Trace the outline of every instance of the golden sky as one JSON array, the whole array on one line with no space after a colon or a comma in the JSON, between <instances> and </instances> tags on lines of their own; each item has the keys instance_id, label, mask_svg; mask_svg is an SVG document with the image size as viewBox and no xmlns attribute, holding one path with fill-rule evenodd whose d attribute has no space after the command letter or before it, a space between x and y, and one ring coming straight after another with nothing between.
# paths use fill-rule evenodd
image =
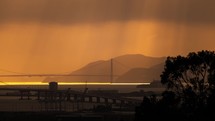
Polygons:
<instances>
[{"instance_id":1,"label":"golden sky","mask_svg":"<svg viewBox=\"0 0 215 121\"><path fill-rule=\"evenodd\" d=\"M90 62L103 59L107 59L126 54L141 54L158 57L171 55L186 54L191 51L196 51L204 49L211 50L215 50L215 11L215 0L0 0L0 69L26 73L58 73L71 72Z\"/></svg>"}]
</instances>

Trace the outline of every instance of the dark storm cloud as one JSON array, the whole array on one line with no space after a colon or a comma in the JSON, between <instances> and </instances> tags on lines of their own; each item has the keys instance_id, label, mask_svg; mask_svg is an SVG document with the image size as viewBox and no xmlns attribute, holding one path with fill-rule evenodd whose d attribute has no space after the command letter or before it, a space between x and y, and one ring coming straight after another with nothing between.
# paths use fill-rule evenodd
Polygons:
<instances>
[{"instance_id":1,"label":"dark storm cloud","mask_svg":"<svg viewBox=\"0 0 215 121\"><path fill-rule=\"evenodd\" d=\"M215 19L215 1L213 0L0 0L0 22L34 22L57 23L92 23L96 22L117 21L140 20L147 20L170 21L177 22L200 23L214 23Z\"/></svg>"}]
</instances>

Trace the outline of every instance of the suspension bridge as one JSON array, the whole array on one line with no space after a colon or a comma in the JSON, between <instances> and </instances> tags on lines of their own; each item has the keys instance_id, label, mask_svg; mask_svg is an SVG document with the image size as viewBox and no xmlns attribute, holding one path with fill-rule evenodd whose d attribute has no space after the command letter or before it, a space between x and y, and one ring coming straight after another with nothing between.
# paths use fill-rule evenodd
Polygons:
<instances>
[{"instance_id":1,"label":"suspension bridge","mask_svg":"<svg viewBox=\"0 0 215 121\"><path fill-rule=\"evenodd\" d=\"M140 100L122 97L118 95L119 96L109 96L93 94L88 94L87 92L88 88L86 86L84 91L83 92L71 90L71 88L65 89L67 90L58 89L58 82L50 82L49 84L49 88L47 89L22 88L20 88L0 87L0 97L6 98L9 97L15 97L15 99L17 99L21 101L23 100L27 100L31 101L33 100L37 101L40 105L41 109L39 110L48 111L65 111L67 106L63 106L66 104L67 105L73 104L73 110L74 112L76 106L76 110L80 110L80 103L98 104L111 105L117 106L121 108L124 107L131 106L135 106L142 102ZM114 62L112 58L110 61L110 74L27 74L23 73L9 74L0 75L0 79L2 77L52 77L63 76L61 77L68 76L100 76L109 77L110 79L110 83L114 83L113 82L114 77L120 76L114 74L114 66L113 68ZM6 82L2 82L2 83L7 84Z\"/></svg>"},{"instance_id":2,"label":"suspension bridge","mask_svg":"<svg viewBox=\"0 0 215 121\"><path fill-rule=\"evenodd\" d=\"M121 75L118 75L114 74L114 63L116 63L120 65L121 65L121 67L125 68L129 68L129 67L122 63L118 61L111 59L110 62L109 66L110 66L109 70L109 74L35 74L23 73L12 71L7 70L3 69L0 69L0 71L4 72L8 72L13 74L0 74L0 78L3 77L76 77L74 76L79 77L109 77L110 83L113 83L114 77L117 77ZM90 68L92 68L98 65L97 63L96 65L88 67L87 69ZM1 83L6 84L6 82L2 82L1 80ZM99 64L101 64L100 62Z\"/></svg>"}]
</instances>

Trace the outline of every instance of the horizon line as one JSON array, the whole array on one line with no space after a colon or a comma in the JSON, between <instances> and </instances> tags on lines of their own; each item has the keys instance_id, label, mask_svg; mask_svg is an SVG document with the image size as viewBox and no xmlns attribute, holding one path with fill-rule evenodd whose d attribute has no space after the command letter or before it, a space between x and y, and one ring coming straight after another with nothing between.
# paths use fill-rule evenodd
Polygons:
<instances>
[{"instance_id":1,"label":"horizon line","mask_svg":"<svg viewBox=\"0 0 215 121\"><path fill-rule=\"evenodd\" d=\"M86 82L88 83L84 82L68 82L70 83L64 82L58 82L58 85L63 85L61 86L68 85L105 85L109 86L108 85L112 86L116 85L115 86L119 85L118 86L122 85L120 86L126 85L124 86L129 85L127 86L132 85L150 85L150 83L128 83L130 82L126 83L119 83L103 82ZM8 82L4 83L0 83L0 86L30 86L39 85L37 86L41 85L42 87L42 85L46 86L47 85L48 87L49 83L50 82Z\"/></svg>"}]
</instances>

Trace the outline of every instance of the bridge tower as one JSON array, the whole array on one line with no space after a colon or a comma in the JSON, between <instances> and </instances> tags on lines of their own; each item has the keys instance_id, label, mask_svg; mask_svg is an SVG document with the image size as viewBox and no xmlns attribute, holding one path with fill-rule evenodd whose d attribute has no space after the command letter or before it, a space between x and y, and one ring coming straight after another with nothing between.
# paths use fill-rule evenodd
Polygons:
<instances>
[{"instance_id":1,"label":"bridge tower","mask_svg":"<svg viewBox=\"0 0 215 121\"><path fill-rule=\"evenodd\" d=\"M110 82L113 83L113 57L110 61Z\"/></svg>"}]
</instances>

